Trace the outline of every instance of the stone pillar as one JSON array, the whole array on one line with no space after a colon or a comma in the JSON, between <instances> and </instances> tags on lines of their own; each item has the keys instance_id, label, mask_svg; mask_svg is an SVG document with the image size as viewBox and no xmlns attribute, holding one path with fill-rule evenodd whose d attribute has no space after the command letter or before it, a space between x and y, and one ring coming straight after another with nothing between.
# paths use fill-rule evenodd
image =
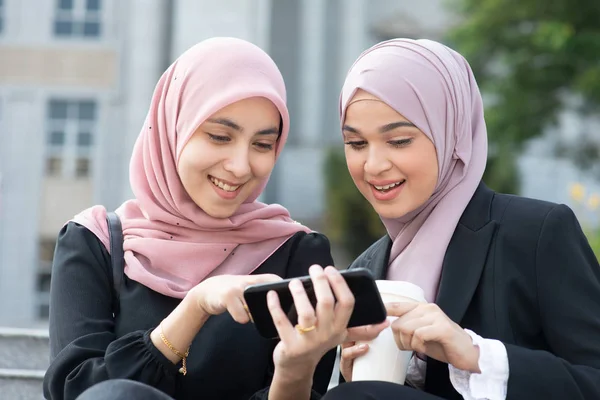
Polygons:
<instances>
[{"instance_id":1,"label":"stone pillar","mask_svg":"<svg viewBox=\"0 0 600 400\"><path fill-rule=\"evenodd\" d=\"M8 91L2 112L2 142L0 146L0 172L2 176L0 210L0 325L22 327L26 327L34 321L35 311L35 283L37 274L38 252L38 227L41 192L41 180L43 172L43 155L45 140L43 121L39 119L46 114L38 108L40 104L34 91L24 90Z\"/></svg>"},{"instance_id":2,"label":"stone pillar","mask_svg":"<svg viewBox=\"0 0 600 400\"><path fill-rule=\"evenodd\" d=\"M123 199L130 198L132 194L129 182L129 161L133 147L141 129L150 105L152 94L159 79L167 66L168 54L168 40L171 28L170 13L171 2L164 0L130 0L128 14L129 15L125 46L123 50L123 76L121 84L126 105L125 123L121 131L125 148L123 152L124 159L122 180L123 190Z\"/></svg>"}]
</instances>

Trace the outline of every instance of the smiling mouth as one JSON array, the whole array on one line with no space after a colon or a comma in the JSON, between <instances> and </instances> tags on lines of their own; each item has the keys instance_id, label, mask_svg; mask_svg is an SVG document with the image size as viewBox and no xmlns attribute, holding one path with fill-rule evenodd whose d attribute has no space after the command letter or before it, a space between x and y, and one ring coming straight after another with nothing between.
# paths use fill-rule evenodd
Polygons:
<instances>
[{"instance_id":1,"label":"smiling mouth","mask_svg":"<svg viewBox=\"0 0 600 400\"><path fill-rule=\"evenodd\" d=\"M397 182L382 186L370 185L374 188L379 192L384 193L388 192L397 187L403 184L406 180L402 180Z\"/></svg>"},{"instance_id":2,"label":"smiling mouth","mask_svg":"<svg viewBox=\"0 0 600 400\"><path fill-rule=\"evenodd\" d=\"M209 175L209 179L214 185L227 192L234 192L238 190L243 184L233 186L226 183L214 177Z\"/></svg>"}]
</instances>

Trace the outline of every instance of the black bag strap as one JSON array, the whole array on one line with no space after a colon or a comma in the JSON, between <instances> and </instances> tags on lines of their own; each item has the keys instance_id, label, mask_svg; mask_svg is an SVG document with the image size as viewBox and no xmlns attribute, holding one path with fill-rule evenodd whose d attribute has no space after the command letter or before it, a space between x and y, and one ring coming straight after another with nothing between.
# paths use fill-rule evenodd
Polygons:
<instances>
[{"instance_id":1,"label":"black bag strap","mask_svg":"<svg viewBox=\"0 0 600 400\"><path fill-rule=\"evenodd\" d=\"M114 289L113 302L113 313L115 318L119 311L120 295L120 291L123 280L124 268L123 234L121 221L115 212L107 212L107 221L109 234L110 246L112 281Z\"/></svg>"}]
</instances>

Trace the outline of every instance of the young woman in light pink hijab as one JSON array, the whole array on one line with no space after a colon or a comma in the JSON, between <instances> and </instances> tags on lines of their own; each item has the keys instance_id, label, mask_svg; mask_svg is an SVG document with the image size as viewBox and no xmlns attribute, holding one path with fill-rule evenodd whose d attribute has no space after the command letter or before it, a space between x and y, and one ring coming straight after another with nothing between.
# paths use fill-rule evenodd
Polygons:
<instances>
[{"instance_id":1,"label":"young woman in light pink hijab","mask_svg":"<svg viewBox=\"0 0 600 400\"><path fill-rule=\"evenodd\" d=\"M130 166L130 179L135 198L124 203L116 212L123 228L124 271L112 271L107 210L101 206L90 207L64 226L59 235L53 264L50 311L51 364L44 379L44 394L47 399L268 399L315 399L328 388L329 376L314 371L331 371L335 356L333 349L346 334L346 325L353 307L353 297L340 274L332 265L328 239L293 221L285 208L255 201L262 192L287 139L289 122L284 82L278 68L266 53L244 40L217 37L197 44L178 58L160 78L153 95L149 111L134 148ZM253 327L243 300L242 290L248 285L310 274L314 280L317 299L337 297L339 301L318 305L314 311L299 280L291 283L299 316L299 330L282 319L277 297L268 299L282 338L279 342L262 338Z\"/></svg>"},{"instance_id":2,"label":"young woman in light pink hijab","mask_svg":"<svg viewBox=\"0 0 600 400\"><path fill-rule=\"evenodd\" d=\"M358 189L380 215L388 234L365 251L351 266L369 268L378 279L408 281L421 287L429 304L400 303L388 304L388 315L399 317L391 326L398 348L416 352L409 367L406 386L385 382L345 382L326 395L326 399L576 399L600 399L600 267L572 211L567 206L493 192L481 182L487 160L487 137L482 98L469 64L461 55L442 44L427 40L396 39L377 44L363 53L349 70L340 99L340 113L348 169ZM351 381L353 360L369 351L368 346L349 342L343 345L341 368L345 381Z\"/></svg>"}]
</instances>

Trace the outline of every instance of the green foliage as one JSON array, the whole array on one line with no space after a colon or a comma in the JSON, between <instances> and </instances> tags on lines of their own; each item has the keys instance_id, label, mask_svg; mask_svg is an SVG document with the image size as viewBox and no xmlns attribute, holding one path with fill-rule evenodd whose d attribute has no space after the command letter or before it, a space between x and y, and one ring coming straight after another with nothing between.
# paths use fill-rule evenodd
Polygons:
<instances>
[{"instance_id":1,"label":"green foliage","mask_svg":"<svg viewBox=\"0 0 600 400\"><path fill-rule=\"evenodd\" d=\"M326 234L333 240L340 244L349 257L353 259L359 255L375 241L385 234L385 230L378 216L368 202L357 189L348 172L343 151L336 148L331 148L328 153L324 165L324 172L326 187L326 211L327 227Z\"/></svg>"},{"instance_id":2,"label":"green foliage","mask_svg":"<svg viewBox=\"0 0 600 400\"><path fill-rule=\"evenodd\" d=\"M588 240L598 260L600 260L600 229L597 229L586 232L586 233Z\"/></svg>"},{"instance_id":3,"label":"green foliage","mask_svg":"<svg viewBox=\"0 0 600 400\"><path fill-rule=\"evenodd\" d=\"M564 105L565 94L579 95L584 100L580 112L585 113L600 113L600 1L593 0L449 0L453 9L458 8L464 22L450 33L449 41L470 61L480 86L486 95L486 117L490 144L501 148L515 159L527 141L542 134L545 128L556 123L560 111ZM506 172L489 171L489 175L501 178L499 182L488 182L492 187L505 186ZM584 167L587 157L595 157L596 152L588 153L574 152L570 155ZM508 162L495 164L504 168Z\"/></svg>"}]
</instances>

